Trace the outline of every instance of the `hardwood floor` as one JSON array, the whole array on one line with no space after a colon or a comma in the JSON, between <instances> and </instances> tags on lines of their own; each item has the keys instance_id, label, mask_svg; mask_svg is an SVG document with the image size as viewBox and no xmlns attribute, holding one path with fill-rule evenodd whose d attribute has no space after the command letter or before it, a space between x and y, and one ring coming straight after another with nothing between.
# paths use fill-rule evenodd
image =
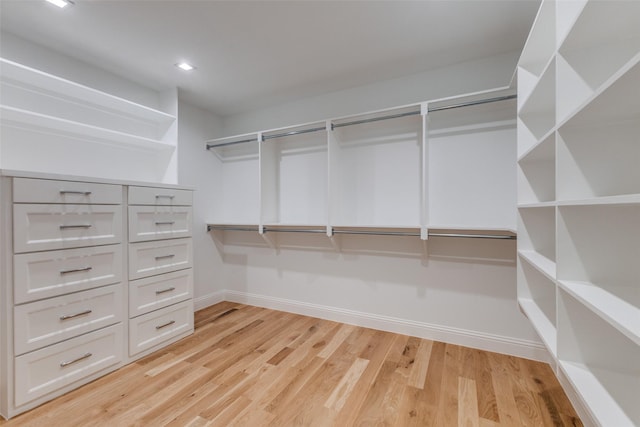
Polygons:
<instances>
[{"instance_id":1,"label":"hardwood floor","mask_svg":"<svg viewBox=\"0 0 640 427\"><path fill-rule=\"evenodd\" d=\"M484 427L507 426L578 426L582 425L549 367L545 364L489 352L255 307L225 302L196 312L196 333L190 337L7 422L0 422L4 426L200 426L472 426Z\"/></svg>"}]
</instances>

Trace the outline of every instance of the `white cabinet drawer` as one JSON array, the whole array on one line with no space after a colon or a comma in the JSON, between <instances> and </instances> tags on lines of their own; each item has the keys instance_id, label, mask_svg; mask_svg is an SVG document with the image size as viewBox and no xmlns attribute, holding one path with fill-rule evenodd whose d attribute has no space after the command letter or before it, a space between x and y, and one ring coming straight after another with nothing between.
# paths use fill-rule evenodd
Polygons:
<instances>
[{"instance_id":1,"label":"white cabinet drawer","mask_svg":"<svg viewBox=\"0 0 640 427\"><path fill-rule=\"evenodd\" d=\"M183 270L142 279L131 281L129 288L129 316L133 317L153 311L188 299L192 297L193 269Z\"/></svg>"},{"instance_id":2,"label":"white cabinet drawer","mask_svg":"<svg viewBox=\"0 0 640 427\"><path fill-rule=\"evenodd\" d=\"M120 322L122 318L122 284L109 286L20 305L14 308L14 349L16 356L52 344L107 326Z\"/></svg>"},{"instance_id":3,"label":"white cabinet drawer","mask_svg":"<svg viewBox=\"0 0 640 427\"><path fill-rule=\"evenodd\" d=\"M161 188L129 186L128 203L131 205L159 205L182 206L192 206L192 191L188 190Z\"/></svg>"},{"instance_id":4,"label":"white cabinet drawer","mask_svg":"<svg viewBox=\"0 0 640 427\"><path fill-rule=\"evenodd\" d=\"M121 242L122 226L122 210L121 206L105 205L70 205L58 204L54 205L36 204L15 204L13 208L14 212L14 249L16 253L56 249L60 249L117 243Z\"/></svg>"},{"instance_id":5,"label":"white cabinet drawer","mask_svg":"<svg viewBox=\"0 0 640 427\"><path fill-rule=\"evenodd\" d=\"M194 323L193 304L192 300L188 300L129 320L129 350L130 356L132 356L179 335L193 330Z\"/></svg>"},{"instance_id":6,"label":"white cabinet drawer","mask_svg":"<svg viewBox=\"0 0 640 427\"><path fill-rule=\"evenodd\" d=\"M122 186L111 184L104 184L69 181L22 178L14 178L13 183L13 200L17 203L81 204L122 204Z\"/></svg>"},{"instance_id":7,"label":"white cabinet drawer","mask_svg":"<svg viewBox=\"0 0 640 427\"><path fill-rule=\"evenodd\" d=\"M76 382L80 383L84 378L104 370L121 362L123 355L122 351L123 337L122 324L118 324L85 335L20 356L15 358L15 405L20 406L44 395Z\"/></svg>"},{"instance_id":8,"label":"white cabinet drawer","mask_svg":"<svg viewBox=\"0 0 640 427\"><path fill-rule=\"evenodd\" d=\"M18 304L84 290L122 281L122 248L121 244L111 245L74 249L39 252L27 254L19 254L14 256L14 302Z\"/></svg>"},{"instance_id":9,"label":"white cabinet drawer","mask_svg":"<svg viewBox=\"0 0 640 427\"><path fill-rule=\"evenodd\" d=\"M131 280L192 267L193 251L191 238L183 238L163 241L135 243L129 245L129 278Z\"/></svg>"},{"instance_id":10,"label":"white cabinet drawer","mask_svg":"<svg viewBox=\"0 0 640 427\"><path fill-rule=\"evenodd\" d=\"M129 241L134 242L173 238L187 237L191 236L192 230L192 207L165 206L129 206Z\"/></svg>"}]
</instances>

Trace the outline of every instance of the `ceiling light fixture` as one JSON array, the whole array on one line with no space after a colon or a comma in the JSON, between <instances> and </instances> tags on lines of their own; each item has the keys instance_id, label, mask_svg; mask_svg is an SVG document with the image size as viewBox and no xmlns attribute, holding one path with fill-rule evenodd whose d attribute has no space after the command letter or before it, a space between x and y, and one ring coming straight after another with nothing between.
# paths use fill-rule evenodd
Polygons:
<instances>
[{"instance_id":1,"label":"ceiling light fixture","mask_svg":"<svg viewBox=\"0 0 640 427\"><path fill-rule=\"evenodd\" d=\"M184 71L190 71L195 69L196 68L192 65L186 62L179 62L174 65Z\"/></svg>"},{"instance_id":2,"label":"ceiling light fixture","mask_svg":"<svg viewBox=\"0 0 640 427\"><path fill-rule=\"evenodd\" d=\"M45 0L48 2L62 9L63 8L70 6L72 6L74 3L70 0Z\"/></svg>"}]
</instances>

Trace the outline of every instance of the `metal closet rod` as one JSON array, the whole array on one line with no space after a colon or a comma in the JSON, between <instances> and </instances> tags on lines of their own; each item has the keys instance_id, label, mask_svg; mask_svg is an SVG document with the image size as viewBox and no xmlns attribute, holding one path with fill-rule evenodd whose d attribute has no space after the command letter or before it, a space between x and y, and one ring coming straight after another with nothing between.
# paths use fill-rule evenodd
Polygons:
<instances>
[{"instance_id":1,"label":"metal closet rod","mask_svg":"<svg viewBox=\"0 0 640 427\"><path fill-rule=\"evenodd\" d=\"M516 94L509 95L460 103L446 106L428 108L428 112L433 112L478 105L518 98ZM379 121L410 116L422 114L419 110L366 119L356 120L349 122L335 124L331 123L331 129ZM325 127L314 128L294 131L271 135L262 135L262 141L283 137L315 132L325 130ZM258 142L257 138L247 139L217 144L206 144L206 150L213 148L227 146L243 143L252 142Z\"/></svg>"},{"instance_id":2,"label":"metal closet rod","mask_svg":"<svg viewBox=\"0 0 640 427\"><path fill-rule=\"evenodd\" d=\"M352 230L338 230L332 229L332 234L365 235L396 236L421 237L420 233L411 232L391 231ZM487 239L510 240L516 240L518 236L510 235L486 234L454 233L427 233L431 237L443 237L466 238ZM300 233L307 233L322 234L326 233L326 229L283 229L263 227L263 232L277 232ZM208 225L207 231L217 230L228 231L246 231L253 232L258 231L258 228L229 226L216 226Z\"/></svg>"}]
</instances>

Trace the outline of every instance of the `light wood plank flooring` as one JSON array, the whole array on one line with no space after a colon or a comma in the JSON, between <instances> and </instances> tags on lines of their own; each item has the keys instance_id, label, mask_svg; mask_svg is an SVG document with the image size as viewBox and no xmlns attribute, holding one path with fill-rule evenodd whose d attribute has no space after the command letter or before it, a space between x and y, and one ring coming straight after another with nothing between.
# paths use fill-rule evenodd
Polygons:
<instances>
[{"instance_id":1,"label":"light wood plank flooring","mask_svg":"<svg viewBox=\"0 0 640 427\"><path fill-rule=\"evenodd\" d=\"M250 306L225 302L196 312L196 334L171 346L7 422L0 422L4 426L215 426L340 426L472 426L484 427L507 426L578 426L582 425L549 367L545 364L489 352Z\"/></svg>"}]
</instances>

